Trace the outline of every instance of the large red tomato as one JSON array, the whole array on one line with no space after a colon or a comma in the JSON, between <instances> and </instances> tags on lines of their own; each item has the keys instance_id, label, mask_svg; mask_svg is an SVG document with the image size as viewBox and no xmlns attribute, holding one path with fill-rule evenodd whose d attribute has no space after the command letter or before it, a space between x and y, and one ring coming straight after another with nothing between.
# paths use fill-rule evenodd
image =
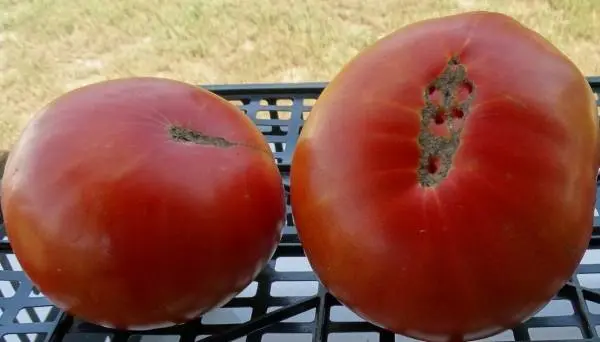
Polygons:
<instances>
[{"instance_id":1,"label":"large red tomato","mask_svg":"<svg viewBox=\"0 0 600 342\"><path fill-rule=\"evenodd\" d=\"M575 270L591 236L598 157L598 124L592 92L578 68L544 38L504 15L485 12L471 12L414 23L387 36L357 55L334 79L317 102L305 126L293 158L291 181L292 207L299 234L308 258L322 282L338 299L367 320L399 333L430 341L443 341L481 338L513 326L535 313L551 299Z\"/></svg>"},{"instance_id":2,"label":"large red tomato","mask_svg":"<svg viewBox=\"0 0 600 342\"><path fill-rule=\"evenodd\" d=\"M235 107L216 95L188 84L158 78L131 78L98 83L69 92L45 107L27 127L10 155L2 184L2 207L8 235L15 253L24 270L45 295L60 307L91 322L119 328L142 329L184 322L226 302L250 283L272 255L279 241L285 213L284 193L281 178L268 145L251 120Z\"/></svg>"}]
</instances>

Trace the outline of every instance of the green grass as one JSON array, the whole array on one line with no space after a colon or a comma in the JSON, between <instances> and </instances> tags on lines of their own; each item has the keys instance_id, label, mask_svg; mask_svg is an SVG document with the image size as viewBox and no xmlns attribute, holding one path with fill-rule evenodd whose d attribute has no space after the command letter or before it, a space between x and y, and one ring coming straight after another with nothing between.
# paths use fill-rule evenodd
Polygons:
<instances>
[{"instance_id":1,"label":"green grass","mask_svg":"<svg viewBox=\"0 0 600 342\"><path fill-rule=\"evenodd\" d=\"M509 14L544 35L562 50L588 75L600 75L600 0L386 0L318 0L296 1L262 0L131 0L110 2L103 0L0 0L2 10L0 40L0 149L9 149L32 114L50 100L73 88L105 79L127 76L163 76L194 83L226 83L328 81L356 53L382 36L404 25L417 20L475 9L500 11Z\"/></svg>"}]
</instances>

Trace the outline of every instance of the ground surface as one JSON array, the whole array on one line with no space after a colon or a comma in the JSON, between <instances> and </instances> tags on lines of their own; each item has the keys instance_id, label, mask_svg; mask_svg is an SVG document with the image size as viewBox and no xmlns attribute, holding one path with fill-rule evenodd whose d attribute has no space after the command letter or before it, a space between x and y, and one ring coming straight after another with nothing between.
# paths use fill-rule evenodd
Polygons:
<instances>
[{"instance_id":1,"label":"ground surface","mask_svg":"<svg viewBox=\"0 0 600 342\"><path fill-rule=\"evenodd\" d=\"M329 80L339 68L360 50L378 38L403 25L420 19L475 9L500 11L511 15L547 37L573 59L586 75L600 75L600 0L331 0L327 1L317 0L134 0L109 2L104 0L0 0L0 150L9 148L33 112L61 93L82 85L110 78L126 76L164 76L195 83L289 82Z\"/></svg>"}]
</instances>

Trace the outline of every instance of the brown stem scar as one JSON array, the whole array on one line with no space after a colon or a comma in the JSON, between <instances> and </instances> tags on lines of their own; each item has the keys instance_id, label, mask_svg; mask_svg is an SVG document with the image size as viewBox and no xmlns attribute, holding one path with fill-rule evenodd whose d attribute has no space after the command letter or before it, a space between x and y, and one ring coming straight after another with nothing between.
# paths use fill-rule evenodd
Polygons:
<instances>
[{"instance_id":1,"label":"brown stem scar","mask_svg":"<svg viewBox=\"0 0 600 342\"><path fill-rule=\"evenodd\" d=\"M177 142L186 142L198 144L203 145L209 145L217 147L224 148L231 147L237 145L237 144L229 141L224 138L220 137L215 137L206 135L202 133L191 129L178 126L172 125L168 128L168 132L171 138L172 139Z\"/></svg>"},{"instance_id":2,"label":"brown stem scar","mask_svg":"<svg viewBox=\"0 0 600 342\"><path fill-rule=\"evenodd\" d=\"M460 137L463 126L462 121L468 117L470 107L475 95L475 85L467 76L466 67L460 63L458 57L451 57L445 68L438 77L431 82L424 90L425 105L421 112L420 132L418 138L420 152L419 165L417 172L419 183L424 187L434 187L446 178L452 165L454 155L460 144ZM446 124L450 135L441 136L430 131L430 124L433 120L437 124ZM431 161L435 161L434 166Z\"/></svg>"}]
</instances>

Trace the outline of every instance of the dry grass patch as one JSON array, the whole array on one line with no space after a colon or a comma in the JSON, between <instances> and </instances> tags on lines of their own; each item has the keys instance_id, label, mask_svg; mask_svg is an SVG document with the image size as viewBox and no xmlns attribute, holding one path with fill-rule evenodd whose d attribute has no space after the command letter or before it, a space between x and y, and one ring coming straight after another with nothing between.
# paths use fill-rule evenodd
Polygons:
<instances>
[{"instance_id":1,"label":"dry grass patch","mask_svg":"<svg viewBox=\"0 0 600 342\"><path fill-rule=\"evenodd\" d=\"M545 35L573 59L586 75L600 75L600 0L401 0L329 0L284 1L274 0L134 0L109 2L102 0L0 0L3 13L0 19L0 149L11 145L33 112L58 95L73 88L105 79L127 76L164 76L195 83L293 82L328 80L357 52L380 37L407 23L426 18L475 9L493 10L509 14Z\"/></svg>"}]
</instances>

